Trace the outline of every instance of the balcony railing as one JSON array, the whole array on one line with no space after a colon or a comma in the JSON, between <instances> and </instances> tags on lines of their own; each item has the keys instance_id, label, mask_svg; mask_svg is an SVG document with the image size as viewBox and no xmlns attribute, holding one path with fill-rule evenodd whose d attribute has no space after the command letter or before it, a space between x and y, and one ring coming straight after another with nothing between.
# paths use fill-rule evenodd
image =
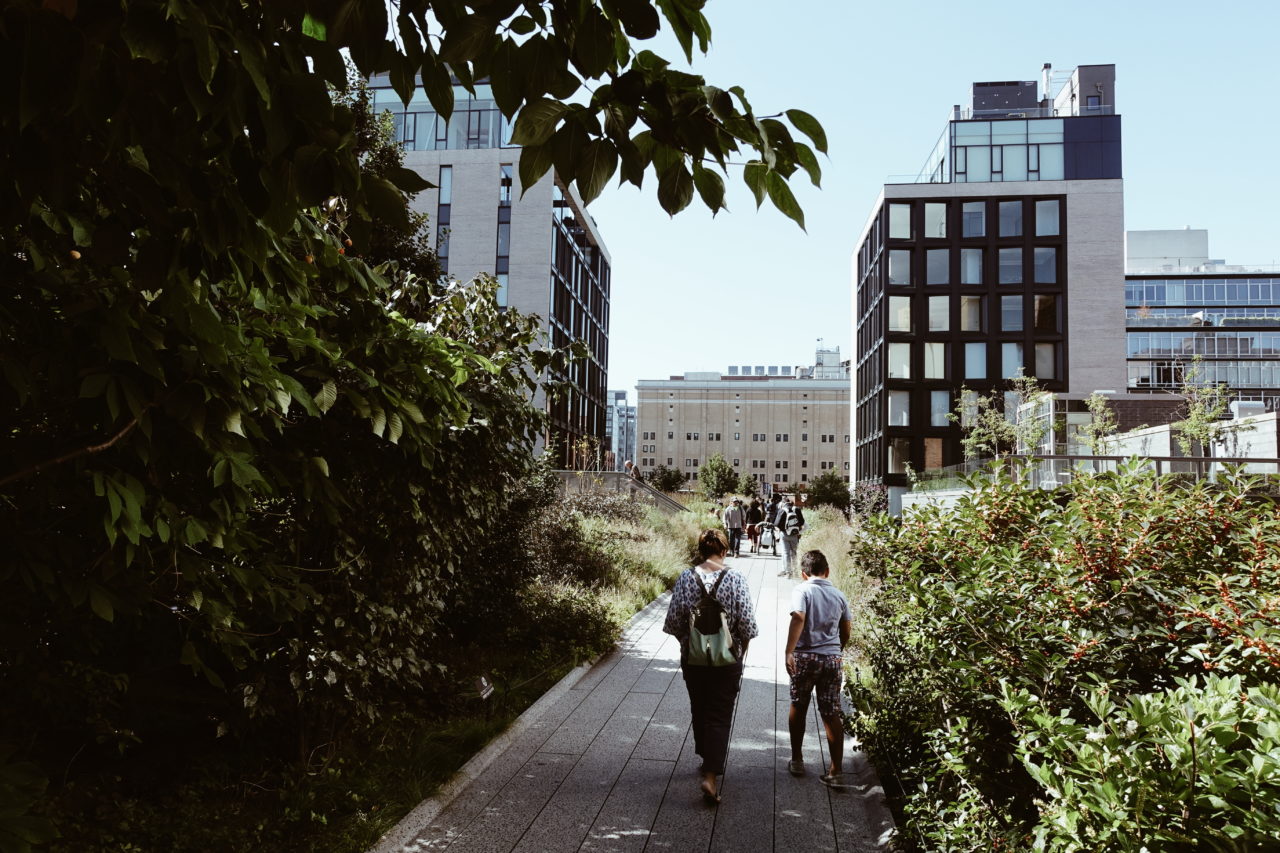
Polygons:
<instances>
[{"instance_id":1,"label":"balcony railing","mask_svg":"<svg viewBox=\"0 0 1280 853\"><path fill-rule=\"evenodd\" d=\"M1134 457L1066 455L1026 456L1013 455L995 459L972 460L962 464L927 470L917 475L913 491L921 492L964 488L964 477L983 472L990 472L1000 465L1008 467L1014 477L1033 487L1054 488L1067 484L1077 476L1113 472ZM1137 457L1157 475L1178 474L1194 480L1215 479L1229 468L1241 467L1248 474L1280 475L1280 459L1267 458L1213 457L1152 457Z\"/></svg>"},{"instance_id":2,"label":"balcony railing","mask_svg":"<svg viewBox=\"0 0 1280 853\"><path fill-rule=\"evenodd\" d=\"M1099 105L1094 107L1077 107L1076 112L1060 112L1053 107L1013 107L994 109L976 110L972 108L965 108L954 111L954 120L991 120L1029 118L1050 118L1104 115L1115 115L1115 105Z\"/></svg>"}]
</instances>

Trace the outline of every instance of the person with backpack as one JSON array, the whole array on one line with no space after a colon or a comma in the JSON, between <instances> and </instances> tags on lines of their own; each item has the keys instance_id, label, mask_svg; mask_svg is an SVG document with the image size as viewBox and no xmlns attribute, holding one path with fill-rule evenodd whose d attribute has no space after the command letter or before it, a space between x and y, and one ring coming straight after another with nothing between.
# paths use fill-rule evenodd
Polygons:
<instances>
[{"instance_id":1,"label":"person with backpack","mask_svg":"<svg viewBox=\"0 0 1280 853\"><path fill-rule=\"evenodd\" d=\"M717 780L723 771L747 645L758 633L749 585L743 574L724 565L729 543L722 529L707 529L699 536L698 552L704 562L682 573L675 585L662 631L679 639L681 667L690 702L695 751L702 759L700 790L706 803L720 803Z\"/></svg>"},{"instance_id":2,"label":"person with backpack","mask_svg":"<svg viewBox=\"0 0 1280 853\"><path fill-rule=\"evenodd\" d=\"M783 548L783 569L778 573L779 577L793 577L794 564L801 534L805 525L805 521L801 508L793 503L790 498L783 498L777 509L774 522Z\"/></svg>"},{"instance_id":3,"label":"person with backpack","mask_svg":"<svg viewBox=\"0 0 1280 853\"><path fill-rule=\"evenodd\" d=\"M810 550L803 557L800 565L805 581L793 587L791 601L791 619L785 649L785 662L790 681L789 730L792 756L787 768L793 776L805 775L802 746L811 693L816 690L819 714L826 730L830 762L820 780L828 786L842 787L844 722L840 704L840 687L843 663L842 649L850 642L851 614L847 598L829 581L829 564L822 551Z\"/></svg>"}]
</instances>

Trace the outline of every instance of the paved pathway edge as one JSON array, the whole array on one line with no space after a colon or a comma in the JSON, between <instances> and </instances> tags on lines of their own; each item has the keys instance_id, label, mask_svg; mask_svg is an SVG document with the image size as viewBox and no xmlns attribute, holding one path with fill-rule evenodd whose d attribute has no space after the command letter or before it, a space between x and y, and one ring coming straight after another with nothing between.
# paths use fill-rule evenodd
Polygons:
<instances>
[{"instance_id":1,"label":"paved pathway edge","mask_svg":"<svg viewBox=\"0 0 1280 853\"><path fill-rule=\"evenodd\" d=\"M649 615L656 606L664 606L671 596L669 591L664 593L634 614L625 627L616 647L574 668L530 706L505 730L491 741L448 779L433 795L420 803L378 840L368 853L399 853L422 831L428 827L439 813L449 806L458 795L561 697L570 690L601 660L625 645L628 631L638 622Z\"/></svg>"}]
</instances>

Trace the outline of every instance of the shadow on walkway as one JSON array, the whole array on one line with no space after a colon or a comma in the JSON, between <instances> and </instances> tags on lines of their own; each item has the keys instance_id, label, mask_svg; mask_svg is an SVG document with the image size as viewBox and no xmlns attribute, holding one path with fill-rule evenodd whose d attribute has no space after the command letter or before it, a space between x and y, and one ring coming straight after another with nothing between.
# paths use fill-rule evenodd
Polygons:
<instances>
[{"instance_id":1,"label":"shadow on walkway","mask_svg":"<svg viewBox=\"0 0 1280 853\"><path fill-rule=\"evenodd\" d=\"M617 651L572 673L472 762L440 794L420 805L375 847L376 853L535 851L869 851L886 850L894 828L874 772L861 752L846 753L846 775L853 784L845 790L826 789L817 778L828 757L813 703L805 740L807 776L789 776L788 683L782 657L792 580L776 578L780 557L745 555L728 562L747 575L755 596L760 633L749 649L718 808L705 805L700 797L686 691L679 670L677 642L661 631L668 595L650 604L632 620Z\"/></svg>"}]
</instances>

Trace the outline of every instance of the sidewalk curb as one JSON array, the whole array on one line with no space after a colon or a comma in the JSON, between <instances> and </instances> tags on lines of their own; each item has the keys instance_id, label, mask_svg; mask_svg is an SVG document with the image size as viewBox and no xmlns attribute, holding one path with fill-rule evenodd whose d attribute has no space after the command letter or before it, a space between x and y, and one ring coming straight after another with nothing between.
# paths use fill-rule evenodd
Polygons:
<instances>
[{"instance_id":1,"label":"sidewalk curb","mask_svg":"<svg viewBox=\"0 0 1280 853\"><path fill-rule=\"evenodd\" d=\"M492 764L494 760L537 721L547 709L573 688L597 663L620 650L627 644L627 633L641 620L648 617L654 609L663 606L670 596L669 590L634 614L623 629L622 636L615 648L573 669L531 705L504 731L496 737L457 771L432 795L418 805L381 837L367 853L411 853L417 849L412 840L422 831L472 782Z\"/></svg>"}]
</instances>

